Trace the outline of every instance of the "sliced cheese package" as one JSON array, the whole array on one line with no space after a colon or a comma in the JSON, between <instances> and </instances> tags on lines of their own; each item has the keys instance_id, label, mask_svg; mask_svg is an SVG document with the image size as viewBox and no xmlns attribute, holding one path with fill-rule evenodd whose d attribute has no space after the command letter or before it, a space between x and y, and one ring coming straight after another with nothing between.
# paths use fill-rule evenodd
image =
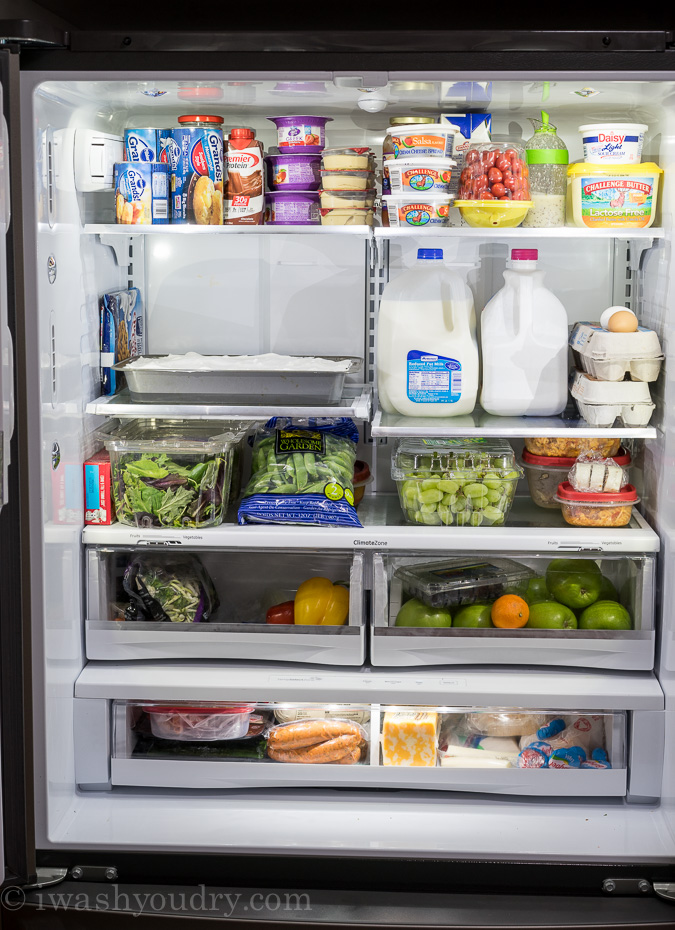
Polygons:
<instances>
[{"instance_id":1,"label":"sliced cheese package","mask_svg":"<svg viewBox=\"0 0 675 930\"><path fill-rule=\"evenodd\" d=\"M628 482L627 474L624 469L611 458L603 458L594 453L588 453L579 457L568 473L568 479L574 490L578 491L598 493L618 493Z\"/></svg>"},{"instance_id":2,"label":"sliced cheese package","mask_svg":"<svg viewBox=\"0 0 675 930\"><path fill-rule=\"evenodd\" d=\"M418 711L406 711L386 712L384 716L382 735L382 764L386 766L411 766L434 767L437 763L437 755L439 716L436 712Z\"/></svg>"}]
</instances>

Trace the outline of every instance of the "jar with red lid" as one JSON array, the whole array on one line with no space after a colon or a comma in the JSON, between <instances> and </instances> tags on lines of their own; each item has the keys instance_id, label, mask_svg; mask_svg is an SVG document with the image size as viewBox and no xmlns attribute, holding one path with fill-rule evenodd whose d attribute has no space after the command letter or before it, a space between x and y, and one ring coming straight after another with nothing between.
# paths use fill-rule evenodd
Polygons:
<instances>
[{"instance_id":1,"label":"jar with red lid","mask_svg":"<svg viewBox=\"0 0 675 930\"><path fill-rule=\"evenodd\" d=\"M203 114L189 114L179 116L177 120L181 127L197 127L210 126L216 128L221 128L224 122L223 118L215 115Z\"/></svg>"},{"instance_id":2,"label":"jar with red lid","mask_svg":"<svg viewBox=\"0 0 675 930\"><path fill-rule=\"evenodd\" d=\"M525 471L526 478L531 498L537 506L547 509L561 509L561 504L557 497L559 485L567 480L567 474L576 461L576 457L535 455L525 449L522 454L521 462ZM621 447L612 460L625 469L629 469L631 465L631 455Z\"/></svg>"},{"instance_id":3,"label":"jar with red lid","mask_svg":"<svg viewBox=\"0 0 675 930\"><path fill-rule=\"evenodd\" d=\"M575 490L569 482L565 481L558 486L557 500L561 504L563 517L567 523L580 527L593 527L612 528L627 526L631 519L633 506L638 503L640 499L634 486L626 483L618 492L588 492Z\"/></svg>"},{"instance_id":4,"label":"jar with red lid","mask_svg":"<svg viewBox=\"0 0 675 930\"><path fill-rule=\"evenodd\" d=\"M155 704L142 707L149 717L151 732L157 738L187 741L206 741L240 739L248 733L250 715L255 708L254 704L187 705L183 704L173 706L164 704Z\"/></svg>"}]
</instances>

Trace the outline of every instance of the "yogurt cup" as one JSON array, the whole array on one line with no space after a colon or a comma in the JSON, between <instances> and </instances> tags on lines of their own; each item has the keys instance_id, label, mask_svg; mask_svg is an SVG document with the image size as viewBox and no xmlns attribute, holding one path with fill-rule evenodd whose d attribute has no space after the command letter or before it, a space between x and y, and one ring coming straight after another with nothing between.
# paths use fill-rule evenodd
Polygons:
<instances>
[{"instance_id":1,"label":"yogurt cup","mask_svg":"<svg viewBox=\"0 0 675 930\"><path fill-rule=\"evenodd\" d=\"M390 227L414 228L447 226L449 219L449 211L453 204L454 199L451 195L436 196L407 194L383 196L382 201L387 210L383 209L383 222Z\"/></svg>"},{"instance_id":2,"label":"yogurt cup","mask_svg":"<svg viewBox=\"0 0 675 930\"><path fill-rule=\"evenodd\" d=\"M384 175L388 177L391 194L406 194L411 193L417 195L433 194L433 195L449 193L453 167L456 168L456 162L451 159L417 157L419 158L396 159L386 162L383 169Z\"/></svg>"},{"instance_id":3,"label":"yogurt cup","mask_svg":"<svg viewBox=\"0 0 675 930\"><path fill-rule=\"evenodd\" d=\"M266 225L319 225L321 221L319 203L319 194L315 191L276 191L265 194L265 216L264 221Z\"/></svg>"},{"instance_id":4,"label":"yogurt cup","mask_svg":"<svg viewBox=\"0 0 675 930\"><path fill-rule=\"evenodd\" d=\"M339 209L372 208L374 204L376 189L370 189L359 191L332 191L320 190L321 208Z\"/></svg>"},{"instance_id":5,"label":"yogurt cup","mask_svg":"<svg viewBox=\"0 0 675 930\"><path fill-rule=\"evenodd\" d=\"M323 151L322 167L327 170L371 170L371 150L367 147L344 147L340 148L328 148Z\"/></svg>"},{"instance_id":6,"label":"yogurt cup","mask_svg":"<svg viewBox=\"0 0 675 930\"><path fill-rule=\"evenodd\" d=\"M361 226L365 225L374 226L374 210L371 208L347 208L340 207L336 208L321 208L321 225L357 225Z\"/></svg>"},{"instance_id":7,"label":"yogurt cup","mask_svg":"<svg viewBox=\"0 0 675 930\"><path fill-rule=\"evenodd\" d=\"M643 144L644 134L648 128L648 124L628 123L606 123L585 124L579 127L582 138L584 157L584 161L591 164L604 164L623 165L640 163Z\"/></svg>"},{"instance_id":8,"label":"yogurt cup","mask_svg":"<svg viewBox=\"0 0 675 930\"><path fill-rule=\"evenodd\" d=\"M384 154L393 153L395 159L419 156L438 158L450 158L453 152L455 135L459 132L457 128L449 123L441 124L411 125L392 127L385 138L383 149Z\"/></svg>"},{"instance_id":9,"label":"yogurt cup","mask_svg":"<svg viewBox=\"0 0 675 930\"><path fill-rule=\"evenodd\" d=\"M373 172L366 170L359 171L337 170L333 170L321 169L320 173L321 177L321 185L324 190L345 190L349 191L358 190L364 190L372 186L374 180L374 176Z\"/></svg>"},{"instance_id":10,"label":"yogurt cup","mask_svg":"<svg viewBox=\"0 0 675 930\"><path fill-rule=\"evenodd\" d=\"M325 124L333 118L308 115L295 116L267 117L277 126L278 146L282 153L291 150L298 150L305 154L320 154L325 146Z\"/></svg>"},{"instance_id":11,"label":"yogurt cup","mask_svg":"<svg viewBox=\"0 0 675 930\"><path fill-rule=\"evenodd\" d=\"M269 189L273 191L311 191L318 190L321 185L320 167L321 155L301 154L294 152L275 155L265 155L265 161L267 172L267 180Z\"/></svg>"}]
</instances>

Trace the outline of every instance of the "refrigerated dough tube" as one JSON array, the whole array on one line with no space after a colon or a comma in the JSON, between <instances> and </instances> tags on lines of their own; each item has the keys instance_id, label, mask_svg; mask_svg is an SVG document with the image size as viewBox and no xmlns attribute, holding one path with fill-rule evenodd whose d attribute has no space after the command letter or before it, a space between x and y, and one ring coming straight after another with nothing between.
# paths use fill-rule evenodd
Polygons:
<instances>
[{"instance_id":1,"label":"refrigerated dough tube","mask_svg":"<svg viewBox=\"0 0 675 930\"><path fill-rule=\"evenodd\" d=\"M313 764L337 763L343 757L359 749L360 736L348 735L342 735L310 747L290 749L284 749L268 746L268 755L275 761L290 763Z\"/></svg>"},{"instance_id":2,"label":"refrigerated dough tube","mask_svg":"<svg viewBox=\"0 0 675 930\"><path fill-rule=\"evenodd\" d=\"M296 750L312 746L345 735L354 737L357 743L363 738L364 732L358 725L350 721L335 719L326 718L322 719L304 720L271 729L268 736L268 745L270 749Z\"/></svg>"}]
</instances>

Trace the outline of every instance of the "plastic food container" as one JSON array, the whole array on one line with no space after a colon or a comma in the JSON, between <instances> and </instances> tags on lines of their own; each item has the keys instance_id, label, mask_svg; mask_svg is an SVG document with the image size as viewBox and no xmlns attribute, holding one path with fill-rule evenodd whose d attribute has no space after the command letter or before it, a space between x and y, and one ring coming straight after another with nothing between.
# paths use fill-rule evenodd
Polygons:
<instances>
[{"instance_id":1,"label":"plastic food container","mask_svg":"<svg viewBox=\"0 0 675 930\"><path fill-rule=\"evenodd\" d=\"M458 128L450 124L429 123L431 124L411 124L390 127L384 141L383 154L393 153L395 159L419 156L437 158L451 158L454 148L454 139L458 132Z\"/></svg>"},{"instance_id":2,"label":"plastic food container","mask_svg":"<svg viewBox=\"0 0 675 930\"><path fill-rule=\"evenodd\" d=\"M104 426L98 433L110 455L112 487L117 519L125 525L144 527L198 528L221 524L227 506L231 479L233 447L248 425L189 420L157 420L148 418L125 421L120 425Z\"/></svg>"},{"instance_id":3,"label":"plastic food container","mask_svg":"<svg viewBox=\"0 0 675 930\"><path fill-rule=\"evenodd\" d=\"M267 169L268 188L273 191L317 191L321 183L320 172L321 156L317 155L299 154L294 152L275 155L265 155L265 162Z\"/></svg>"},{"instance_id":4,"label":"plastic food container","mask_svg":"<svg viewBox=\"0 0 675 930\"><path fill-rule=\"evenodd\" d=\"M453 204L453 199L450 195L434 196L427 195L423 196L408 194L388 195L382 198L383 204L383 224L393 228L400 227L408 227L419 228L427 226L447 226L449 222L449 212Z\"/></svg>"},{"instance_id":5,"label":"plastic food container","mask_svg":"<svg viewBox=\"0 0 675 930\"><path fill-rule=\"evenodd\" d=\"M524 449L522 456L522 461L531 498L537 506L547 509L560 509L561 505L557 497L559 485L567 480L567 474L575 463L576 457L563 457L535 455ZM617 464L627 469L631 466L631 457L629 453L622 449L613 458Z\"/></svg>"},{"instance_id":6,"label":"plastic food container","mask_svg":"<svg viewBox=\"0 0 675 930\"><path fill-rule=\"evenodd\" d=\"M152 734L157 738L184 741L207 741L239 739L246 736L249 726L249 719L256 705L224 705L208 707L200 706L184 706L148 705L143 708L148 715Z\"/></svg>"},{"instance_id":7,"label":"plastic food container","mask_svg":"<svg viewBox=\"0 0 675 930\"><path fill-rule=\"evenodd\" d=\"M321 223L318 191L273 191L265 194L265 214L264 221L266 225L317 225Z\"/></svg>"},{"instance_id":8,"label":"plastic food container","mask_svg":"<svg viewBox=\"0 0 675 930\"><path fill-rule=\"evenodd\" d=\"M628 123L594 123L580 126L578 130L582 136L582 140L585 162L592 164L633 165L640 163L643 144L644 134L648 128L648 124Z\"/></svg>"},{"instance_id":9,"label":"plastic food container","mask_svg":"<svg viewBox=\"0 0 675 930\"><path fill-rule=\"evenodd\" d=\"M370 190L352 191L332 191L320 190L320 200L322 208L346 210L373 208L375 199L375 188Z\"/></svg>"},{"instance_id":10,"label":"plastic food container","mask_svg":"<svg viewBox=\"0 0 675 930\"><path fill-rule=\"evenodd\" d=\"M575 363L589 375L605 381L623 381L626 374L630 374L631 380L649 382L657 380L664 357L658 336L655 332L641 327L634 333L611 333L598 324L580 322L575 325L570 338L570 344L575 354Z\"/></svg>"},{"instance_id":11,"label":"plastic food container","mask_svg":"<svg viewBox=\"0 0 675 930\"><path fill-rule=\"evenodd\" d=\"M625 427L639 427L648 425L655 406L651 401L651 396L647 382L633 381L610 382L599 380L581 371L576 371L570 392L576 401L580 414L592 426L611 427L617 418L621 418Z\"/></svg>"},{"instance_id":12,"label":"plastic food container","mask_svg":"<svg viewBox=\"0 0 675 930\"><path fill-rule=\"evenodd\" d=\"M341 148L328 148L323 151L322 166L325 170L372 170L371 155L371 150L367 147L343 147Z\"/></svg>"},{"instance_id":13,"label":"plastic food container","mask_svg":"<svg viewBox=\"0 0 675 930\"><path fill-rule=\"evenodd\" d=\"M321 225L363 225L374 226L374 212L372 208L321 208Z\"/></svg>"},{"instance_id":14,"label":"plastic food container","mask_svg":"<svg viewBox=\"0 0 675 930\"><path fill-rule=\"evenodd\" d=\"M323 189L332 191L341 190L353 191L354 190L364 190L372 187L374 183L374 173L368 170L333 170L321 169L320 173L321 177L320 185Z\"/></svg>"},{"instance_id":15,"label":"plastic food container","mask_svg":"<svg viewBox=\"0 0 675 930\"><path fill-rule=\"evenodd\" d=\"M511 228L520 226L533 202L530 201L510 201L478 200L474 201L456 200L455 205L459 208L462 218L469 226L477 228Z\"/></svg>"},{"instance_id":16,"label":"plastic food container","mask_svg":"<svg viewBox=\"0 0 675 930\"><path fill-rule=\"evenodd\" d=\"M455 558L446 560L401 567L395 573L408 593L431 607L448 607L469 605L482 601L493 601L510 589L526 587L529 579L536 574L533 570L507 559L493 559L489 561L472 558Z\"/></svg>"},{"instance_id":17,"label":"plastic food container","mask_svg":"<svg viewBox=\"0 0 675 930\"><path fill-rule=\"evenodd\" d=\"M495 143L482 143L474 146L466 152L457 195L458 200L500 202L515 201L530 202L529 171L524 147L516 143L500 146Z\"/></svg>"},{"instance_id":18,"label":"plastic food container","mask_svg":"<svg viewBox=\"0 0 675 930\"><path fill-rule=\"evenodd\" d=\"M563 517L567 523L576 526L607 527L618 527L625 526L630 522L633 505L639 501L635 487L629 484L625 485L620 492L614 494L587 492L580 492L573 489L568 481L559 485L557 498L562 508Z\"/></svg>"},{"instance_id":19,"label":"plastic food container","mask_svg":"<svg viewBox=\"0 0 675 930\"><path fill-rule=\"evenodd\" d=\"M645 228L652 225L656 216L661 168L654 163L647 162L635 165L596 165L581 163L570 165L568 169L566 218L568 224L583 228Z\"/></svg>"},{"instance_id":20,"label":"plastic food container","mask_svg":"<svg viewBox=\"0 0 675 930\"><path fill-rule=\"evenodd\" d=\"M373 482L373 477L371 474L369 466L366 462L360 460L356 460L354 466L353 489L354 487L354 504L356 508L363 498L367 486Z\"/></svg>"},{"instance_id":21,"label":"plastic food container","mask_svg":"<svg viewBox=\"0 0 675 930\"><path fill-rule=\"evenodd\" d=\"M305 154L320 154L325 148L325 124L333 118L307 115L298 116L268 117L277 127L278 147L283 153L291 149L300 150Z\"/></svg>"},{"instance_id":22,"label":"plastic food container","mask_svg":"<svg viewBox=\"0 0 675 930\"><path fill-rule=\"evenodd\" d=\"M384 174L389 178L389 187L392 194L410 194L415 195L426 194L439 195L449 194L453 168L458 164L452 159L418 157L418 158L403 158L387 161L384 166Z\"/></svg>"},{"instance_id":23,"label":"plastic food container","mask_svg":"<svg viewBox=\"0 0 675 930\"><path fill-rule=\"evenodd\" d=\"M575 459L580 455L586 452L596 452L602 457L612 457L618 453L620 446L621 440L617 438L571 438L551 437L537 438L531 437L524 440L525 449L532 455L546 457L567 457Z\"/></svg>"},{"instance_id":24,"label":"plastic food container","mask_svg":"<svg viewBox=\"0 0 675 930\"><path fill-rule=\"evenodd\" d=\"M396 481L401 507L408 522L434 526L503 525L510 510L519 478L524 474L516 463L514 452L508 442L498 439L434 439L406 438L399 439L392 453L392 478Z\"/></svg>"}]
</instances>

